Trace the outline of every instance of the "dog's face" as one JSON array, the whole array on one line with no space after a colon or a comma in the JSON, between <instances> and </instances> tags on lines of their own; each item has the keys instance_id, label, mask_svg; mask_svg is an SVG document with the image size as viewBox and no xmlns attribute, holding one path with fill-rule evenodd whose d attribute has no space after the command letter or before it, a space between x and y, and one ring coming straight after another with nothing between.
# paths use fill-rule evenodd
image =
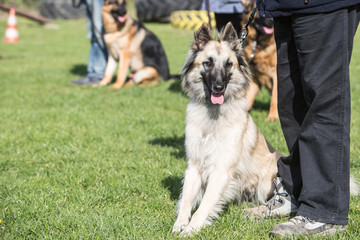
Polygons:
<instances>
[{"instance_id":1,"label":"dog's face","mask_svg":"<svg viewBox=\"0 0 360 240\"><path fill-rule=\"evenodd\" d=\"M103 12L105 12L110 13L113 18L114 18L115 22L123 24L124 23L125 23L128 17L128 15L126 5L126 0L106 0L104 1Z\"/></svg>"},{"instance_id":2,"label":"dog's face","mask_svg":"<svg viewBox=\"0 0 360 240\"><path fill-rule=\"evenodd\" d=\"M238 40L237 34L231 23L228 23L220 35L220 40L216 41L212 33L207 24L203 24L199 30L194 35L194 39L191 49L188 54L187 59L182 71L182 86L185 93L191 98L204 103L218 104L222 104L234 98L239 98L243 97L250 78L250 74L249 69L244 57L243 52Z\"/></svg>"},{"instance_id":3,"label":"dog's face","mask_svg":"<svg viewBox=\"0 0 360 240\"><path fill-rule=\"evenodd\" d=\"M255 16L253 22L249 24L252 28L253 29L249 29L249 36L251 36L255 39L255 35L258 34L266 36L270 36L273 34L274 30L274 26L273 19L271 18L264 18L259 16L258 11L256 11ZM242 21L243 25L245 25L249 18L252 11L255 6L256 8L256 0L242 0L242 4L244 7L243 19Z\"/></svg>"}]
</instances>

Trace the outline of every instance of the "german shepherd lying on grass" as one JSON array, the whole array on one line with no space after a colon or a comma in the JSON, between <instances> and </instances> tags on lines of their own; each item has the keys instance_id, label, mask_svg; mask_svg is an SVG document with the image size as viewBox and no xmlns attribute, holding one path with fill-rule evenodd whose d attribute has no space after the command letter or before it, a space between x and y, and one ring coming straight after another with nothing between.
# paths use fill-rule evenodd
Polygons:
<instances>
[{"instance_id":1,"label":"german shepherd lying on grass","mask_svg":"<svg viewBox=\"0 0 360 240\"><path fill-rule=\"evenodd\" d=\"M118 89L125 85L127 86L135 84L153 84L158 83L161 79L165 80L169 79L169 69L166 55L161 43L156 36L142 25L131 18L127 11L126 4L126 0L105 0L102 10L103 20L106 33L104 39L109 51L109 57L105 72L105 76L98 85L102 86L111 83L112 78L117 66L117 61L119 64L116 81L111 88ZM126 78L130 69L132 79L125 84Z\"/></svg>"},{"instance_id":2,"label":"german shepherd lying on grass","mask_svg":"<svg viewBox=\"0 0 360 240\"><path fill-rule=\"evenodd\" d=\"M249 114L245 94L251 78L250 70L239 42L237 34L231 23L228 23L220 35L220 40L216 41L207 24L203 24L201 28L194 34L195 38L182 71L182 86L184 91L191 99L187 108L185 139L186 155L188 165L185 174L183 189L178 205L178 216L172 231L186 235L191 235L206 225L221 212L223 205L233 201L249 199L264 202L272 197L274 187L273 180L277 172L277 160L281 155L271 147L260 132ZM198 209L191 217L191 211L199 204Z\"/></svg>"},{"instance_id":3,"label":"german shepherd lying on grass","mask_svg":"<svg viewBox=\"0 0 360 240\"><path fill-rule=\"evenodd\" d=\"M271 92L271 99L269 112L266 121L273 121L278 119L277 100L277 77L276 66L277 62L276 51L276 46L274 37L273 20L270 18L260 18L257 11L254 20L248 27L248 35L245 39L244 44L244 50L246 58L254 75L253 80L250 84L246 96L249 103L249 111L252 107L256 97L260 91L261 87L264 87ZM242 3L245 9L243 15L243 21L242 25L246 24L253 9L256 5L256 0L242 0Z\"/></svg>"}]
</instances>

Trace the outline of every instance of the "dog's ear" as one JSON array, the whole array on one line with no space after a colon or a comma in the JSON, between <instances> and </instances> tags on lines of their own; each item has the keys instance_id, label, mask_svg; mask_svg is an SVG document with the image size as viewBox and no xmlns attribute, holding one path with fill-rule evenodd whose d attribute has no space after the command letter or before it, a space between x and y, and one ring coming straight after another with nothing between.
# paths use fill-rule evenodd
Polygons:
<instances>
[{"instance_id":1,"label":"dog's ear","mask_svg":"<svg viewBox=\"0 0 360 240\"><path fill-rule=\"evenodd\" d=\"M196 51L204 49L205 46L209 41L214 40L214 37L212 32L208 24L204 23L203 23L199 30L194 33L194 40L192 44L192 49Z\"/></svg>"},{"instance_id":2,"label":"dog's ear","mask_svg":"<svg viewBox=\"0 0 360 240\"><path fill-rule=\"evenodd\" d=\"M234 50L238 50L240 47L239 40L238 42L238 37L236 31L233 26L231 22L228 22L224 29L223 29L220 37L220 41L224 41L228 42L230 47Z\"/></svg>"}]
</instances>

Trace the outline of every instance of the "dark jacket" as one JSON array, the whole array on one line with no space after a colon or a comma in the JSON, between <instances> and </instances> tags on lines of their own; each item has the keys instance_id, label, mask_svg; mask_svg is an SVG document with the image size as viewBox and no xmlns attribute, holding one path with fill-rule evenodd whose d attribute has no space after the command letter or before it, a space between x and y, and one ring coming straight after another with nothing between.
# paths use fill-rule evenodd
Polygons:
<instances>
[{"instance_id":1,"label":"dark jacket","mask_svg":"<svg viewBox=\"0 0 360 240\"><path fill-rule=\"evenodd\" d=\"M256 0L259 13L261 17L277 17L290 16L294 14L305 14L322 13L329 12L352 6L360 3L360 0Z\"/></svg>"}]
</instances>

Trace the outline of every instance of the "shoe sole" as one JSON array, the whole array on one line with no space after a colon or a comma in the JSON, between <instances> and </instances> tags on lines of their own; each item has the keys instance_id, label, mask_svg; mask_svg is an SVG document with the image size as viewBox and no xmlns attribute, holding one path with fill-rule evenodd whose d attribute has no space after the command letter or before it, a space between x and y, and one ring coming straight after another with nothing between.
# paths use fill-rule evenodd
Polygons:
<instances>
[{"instance_id":1,"label":"shoe sole","mask_svg":"<svg viewBox=\"0 0 360 240\"><path fill-rule=\"evenodd\" d=\"M323 232L311 234L303 234L305 235L297 234L287 234L283 235L276 233L270 232L269 235L271 238L282 239L287 239L293 237L299 237L318 236L332 236L337 234L341 232L343 232L347 230L347 226L340 226L342 227L337 227L328 229L323 231Z\"/></svg>"}]
</instances>

